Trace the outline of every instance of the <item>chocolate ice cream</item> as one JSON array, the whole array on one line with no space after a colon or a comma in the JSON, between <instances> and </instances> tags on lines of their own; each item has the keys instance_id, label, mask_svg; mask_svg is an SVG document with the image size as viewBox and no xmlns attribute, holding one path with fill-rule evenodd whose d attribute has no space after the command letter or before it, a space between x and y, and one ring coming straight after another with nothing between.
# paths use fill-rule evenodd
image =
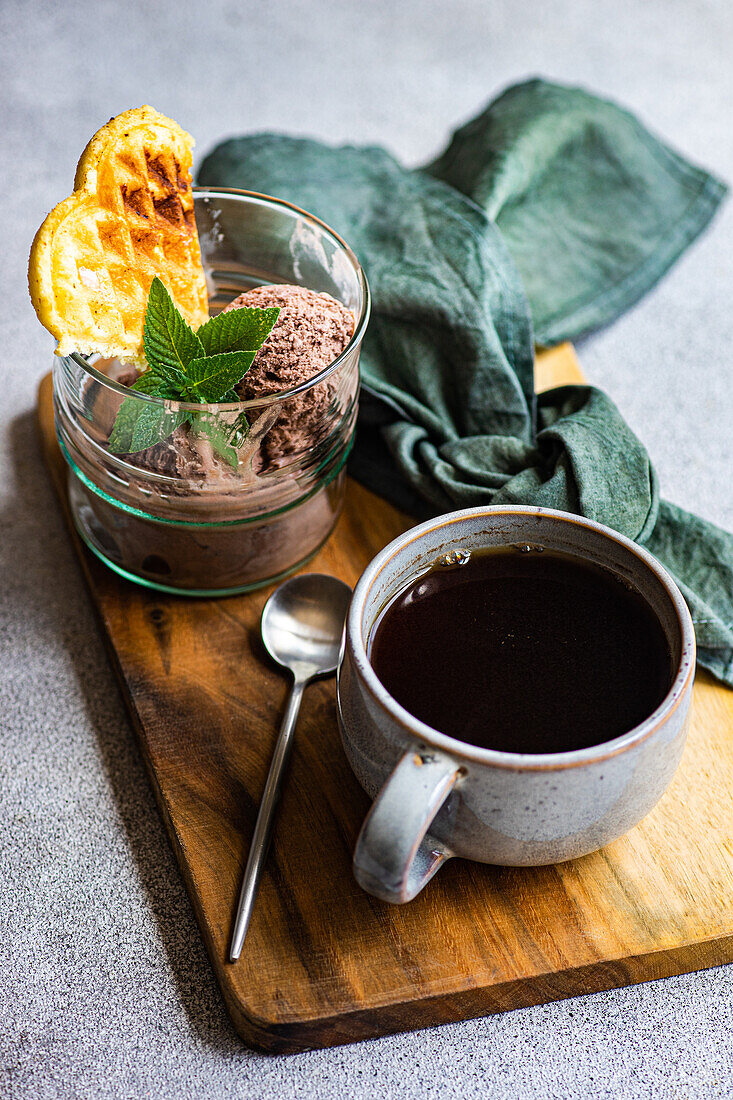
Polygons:
<instances>
[{"instance_id":1,"label":"chocolate ice cream","mask_svg":"<svg viewBox=\"0 0 733 1100\"><path fill-rule=\"evenodd\" d=\"M348 344L354 329L353 314L330 295L294 285L277 284L257 287L240 295L227 306L227 310L245 306L263 308L278 307L280 312L277 322L236 390L242 400L251 400L293 389L312 378L335 360ZM289 457L315 446L327 430L328 418L325 414L334 396L335 385L329 378L290 399L280 410L274 422L266 416L266 428L253 464L257 473L281 464ZM227 473L225 466L206 443L184 427L176 429L169 439L135 455L135 466L182 479L199 479ZM124 366L117 373L116 380L127 387L139 377L135 368Z\"/></svg>"},{"instance_id":2,"label":"chocolate ice cream","mask_svg":"<svg viewBox=\"0 0 733 1100\"><path fill-rule=\"evenodd\" d=\"M349 356L328 377L289 398L252 407L246 411L249 430L242 433L234 466L218 453L195 421L178 426L166 440L144 450L124 456L84 446L76 449L75 460L88 482L72 480L75 512L82 518L86 539L122 572L179 590L234 591L286 573L313 553L331 532L343 499L344 464L354 424L358 386L357 358ZM355 327L352 313L329 295L290 285L267 285L240 295L228 308L241 306L280 307L278 321L236 390L243 400L255 400L292 390L327 368L346 349ZM119 408L119 396L93 382L86 397L93 415L83 420L86 435L105 447ZM112 359L97 362L96 368L127 388L139 377L137 371ZM217 415L234 425L240 414L230 410ZM103 495L86 488L93 483L104 489Z\"/></svg>"},{"instance_id":3,"label":"chocolate ice cream","mask_svg":"<svg viewBox=\"0 0 733 1100\"><path fill-rule=\"evenodd\" d=\"M249 370L236 388L242 399L247 400L292 389L312 378L332 363L346 347L354 331L354 318L351 312L330 295L294 285L275 284L256 287L237 297L227 308L252 307L279 307L280 313L274 328L256 356ZM327 418L323 415L333 397L334 385L327 379L290 400L264 438L261 446L262 468L279 465L287 456L319 443Z\"/></svg>"},{"instance_id":4,"label":"chocolate ice cream","mask_svg":"<svg viewBox=\"0 0 733 1100\"><path fill-rule=\"evenodd\" d=\"M346 346L353 332L354 320L352 313L330 295L299 286L284 284L275 284L256 287L240 295L227 306L227 310L244 307L280 308L278 320L238 388L243 400L293 388L311 378L335 360Z\"/></svg>"}]
</instances>

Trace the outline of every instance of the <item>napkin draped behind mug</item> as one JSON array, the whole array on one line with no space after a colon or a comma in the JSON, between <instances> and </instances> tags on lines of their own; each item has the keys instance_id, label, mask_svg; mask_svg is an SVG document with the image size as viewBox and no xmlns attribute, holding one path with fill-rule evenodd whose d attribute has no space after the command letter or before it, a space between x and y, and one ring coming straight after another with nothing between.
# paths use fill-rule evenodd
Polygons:
<instances>
[{"instance_id":1,"label":"napkin draped behind mug","mask_svg":"<svg viewBox=\"0 0 733 1100\"><path fill-rule=\"evenodd\" d=\"M563 509L602 522L642 544L660 559L677 581L693 613L700 664L733 687L733 535L661 499L650 457L606 393L586 384L565 386L534 395L534 343L550 345L587 334L611 322L652 287L708 223L726 193L725 185L667 148L626 111L584 91L535 79L510 88L455 134L443 154L422 169L407 170L381 147L330 147L312 140L272 134L246 136L223 142L203 161L197 182L274 194L321 217L352 244L365 270L373 296L373 313L362 351L362 393L357 439L349 470L363 483L418 519L472 505L527 504Z\"/></svg>"}]
</instances>

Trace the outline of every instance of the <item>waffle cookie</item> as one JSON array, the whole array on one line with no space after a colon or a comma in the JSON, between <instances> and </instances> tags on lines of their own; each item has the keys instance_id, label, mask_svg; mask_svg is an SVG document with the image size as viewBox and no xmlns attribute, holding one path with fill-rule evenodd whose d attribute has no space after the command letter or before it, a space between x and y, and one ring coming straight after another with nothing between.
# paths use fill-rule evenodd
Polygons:
<instances>
[{"instance_id":1,"label":"waffle cookie","mask_svg":"<svg viewBox=\"0 0 733 1100\"><path fill-rule=\"evenodd\" d=\"M58 339L57 354L94 353L144 364L143 329L149 286L155 274L163 280L181 312L195 328L208 319L207 291L194 217L191 172L193 139L174 122L147 105L124 112L105 125L89 142L78 163L73 194L55 207L38 230L31 249L29 268L29 291L40 322Z\"/></svg>"}]
</instances>

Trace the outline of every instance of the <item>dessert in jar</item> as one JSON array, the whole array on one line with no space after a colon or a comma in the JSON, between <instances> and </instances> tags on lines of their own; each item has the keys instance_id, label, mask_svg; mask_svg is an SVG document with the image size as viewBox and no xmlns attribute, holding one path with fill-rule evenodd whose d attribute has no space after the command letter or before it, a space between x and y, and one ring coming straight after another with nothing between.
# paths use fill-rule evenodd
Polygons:
<instances>
[{"instance_id":1,"label":"dessert in jar","mask_svg":"<svg viewBox=\"0 0 733 1100\"><path fill-rule=\"evenodd\" d=\"M157 589L201 595L231 594L275 580L302 565L329 538L343 503L346 460L353 438L358 396L358 357L370 310L367 283L353 252L326 224L284 201L239 191L190 187L191 139L174 123L146 107L115 118L93 138L79 162L73 195L50 214L34 241L28 278L38 315L59 341L53 379L57 434L68 467L71 509L79 532L92 551L121 575Z\"/></svg>"}]
</instances>

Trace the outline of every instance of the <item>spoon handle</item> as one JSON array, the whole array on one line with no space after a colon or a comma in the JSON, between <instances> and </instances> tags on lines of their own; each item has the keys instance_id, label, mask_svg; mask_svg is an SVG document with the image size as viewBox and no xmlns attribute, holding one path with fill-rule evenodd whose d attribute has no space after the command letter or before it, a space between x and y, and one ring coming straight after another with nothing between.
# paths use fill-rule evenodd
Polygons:
<instances>
[{"instance_id":1,"label":"spoon handle","mask_svg":"<svg viewBox=\"0 0 733 1100\"><path fill-rule=\"evenodd\" d=\"M280 796L283 778L293 742L293 736L303 694L307 681L296 679L293 683L277 741L260 806L241 888L230 950L230 962L239 959L250 920L269 846L276 809Z\"/></svg>"}]
</instances>

